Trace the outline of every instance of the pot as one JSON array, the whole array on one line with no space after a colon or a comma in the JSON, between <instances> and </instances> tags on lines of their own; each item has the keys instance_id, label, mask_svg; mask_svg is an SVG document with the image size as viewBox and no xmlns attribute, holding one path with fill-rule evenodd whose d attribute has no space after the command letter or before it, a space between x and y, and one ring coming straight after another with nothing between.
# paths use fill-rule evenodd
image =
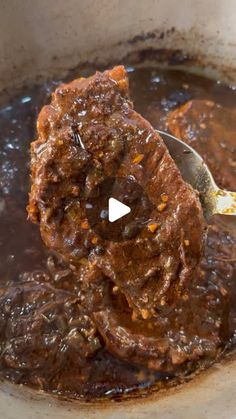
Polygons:
<instances>
[{"instance_id":1,"label":"pot","mask_svg":"<svg viewBox=\"0 0 236 419\"><path fill-rule=\"evenodd\" d=\"M95 61L98 66L102 64L135 61L141 65L147 55L145 51L149 51L150 61L181 68L187 67L189 71L204 73L212 77L218 77L232 84L236 84L236 5L234 0L192 0L146 0L145 2L132 0L121 1L115 0L82 0L52 1L12 0L8 2L2 2L0 20L0 89L4 90L36 79L61 75L78 64ZM236 362L232 357L221 364L216 364L210 369L204 372L190 382L169 391L151 395L144 399L133 399L119 403L109 402L90 405L73 402L62 401L40 392L35 392L23 386L18 386L3 382L0 385L0 406L1 418L8 419L22 418L29 419L49 418L72 419L101 417L117 419L121 416L126 419L137 418L209 418L233 418L236 414L235 396L236 380Z\"/></svg>"}]
</instances>

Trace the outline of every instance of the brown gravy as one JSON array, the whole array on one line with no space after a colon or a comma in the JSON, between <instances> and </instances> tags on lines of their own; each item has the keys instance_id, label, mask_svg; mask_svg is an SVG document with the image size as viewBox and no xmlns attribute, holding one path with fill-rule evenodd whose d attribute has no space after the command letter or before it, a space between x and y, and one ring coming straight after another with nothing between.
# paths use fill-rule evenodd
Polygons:
<instances>
[{"instance_id":1,"label":"brown gravy","mask_svg":"<svg viewBox=\"0 0 236 419\"><path fill-rule=\"evenodd\" d=\"M51 92L59 82L52 81L41 85L26 87L20 91L11 92L0 107L0 130L1 134L0 151L0 297L4 296L10 286L15 287L15 292L19 294L22 284L32 281L49 284L58 289L73 291L73 272L55 255L50 254L42 243L38 228L27 221L26 207L28 199L29 183L29 145L35 134L35 121L41 106L48 101ZM193 280L188 301L181 301L171 315L162 316L162 321L173 335L173 339L188 337L191 328L197 333L199 329L215 334L217 345L217 360L226 352L234 349L236 332L236 304L235 266L236 235L235 222L226 217L216 217L209 229L208 238L201 266L201 275ZM91 360L87 370L83 376L69 365L59 369L55 368L49 378L46 369L35 368L30 374L23 364L18 370L3 361L6 343L1 333L1 329L6 320L3 314L4 310L0 310L0 375L16 383L21 383L72 398L81 398L88 400L104 396L118 398L121 394L142 391L152 386L157 389L174 384L201 368L209 366L214 360L210 356L200 362L188 364L171 375L162 374L123 362L110 354L102 347ZM178 71L162 70L155 68L139 68L128 67L130 84L130 93L136 109L156 127L166 130L166 117L169 112L191 99L202 99L211 100L225 107L236 110L236 92L234 88L212 80ZM235 139L232 134L232 140L226 144L222 141L222 154L226 146L235 159ZM78 73L85 77L95 69L88 69ZM214 154L214 150L205 142L206 153ZM69 80L78 75L77 71L68 77ZM236 191L236 185L231 182L230 188ZM16 309L20 311L20 303L16 304ZM226 159L225 166L230 163Z\"/></svg>"}]
</instances>

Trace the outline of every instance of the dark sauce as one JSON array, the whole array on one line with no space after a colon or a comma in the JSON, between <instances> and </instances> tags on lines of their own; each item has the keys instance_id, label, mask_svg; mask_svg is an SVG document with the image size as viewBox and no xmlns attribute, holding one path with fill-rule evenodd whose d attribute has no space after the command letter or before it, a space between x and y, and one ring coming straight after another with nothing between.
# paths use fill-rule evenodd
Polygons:
<instances>
[{"instance_id":1,"label":"dark sauce","mask_svg":"<svg viewBox=\"0 0 236 419\"><path fill-rule=\"evenodd\" d=\"M17 370L1 362L5 348L1 338L1 318L0 322L0 376L16 383L21 383L72 398L82 398L88 400L104 396L118 398L122 394L145 392L149 388L158 389L175 384L199 370L212 364L215 359L220 359L225 353L234 349L236 342L236 296L235 267L236 235L235 222L225 217L216 217L209 228L208 237L202 262L200 275L192 280L189 301L182 301L166 322L168 328L175 316L180 316L179 333L185 338L184 322L192 324L197 333L198 328L212 328L212 333L216 333L219 342L217 352L213 359L209 357L199 362L186 365L172 375L166 375L126 363L112 356L105 348L101 348L90 361L86 373L83 378L74 366L67 365L59 370L55 369L49 379L45 371L29 371L23 366ZM41 85L28 86L10 93L2 101L0 111L0 296L12 285L19 291L23 284L33 281L38 284L49 284L58 289L74 291L74 282L73 271L60 260L57 255L50 254L42 243L38 227L31 224L27 219L26 209L29 187L29 144L35 137L35 126L37 115L42 105L48 102L51 93L61 81L52 81ZM212 100L229 108L236 109L236 90L219 82L182 72L145 68L140 69L129 67L130 93L136 109L156 127L166 130L166 114L190 99L203 99ZM94 71L93 67L69 75L68 80L78 76L86 76ZM236 190L235 183L230 189Z\"/></svg>"}]
</instances>

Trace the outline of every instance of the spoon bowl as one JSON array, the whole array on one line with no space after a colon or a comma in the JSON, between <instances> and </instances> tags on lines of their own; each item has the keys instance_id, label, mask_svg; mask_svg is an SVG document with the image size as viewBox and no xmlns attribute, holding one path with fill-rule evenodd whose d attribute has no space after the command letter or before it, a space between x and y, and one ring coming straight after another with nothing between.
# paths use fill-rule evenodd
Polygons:
<instances>
[{"instance_id":1,"label":"spoon bowl","mask_svg":"<svg viewBox=\"0 0 236 419\"><path fill-rule=\"evenodd\" d=\"M208 220L215 214L236 215L236 193L220 189L216 184L210 170L201 157L196 151L184 142L165 132L157 130L168 149L171 156L179 169L184 180L188 183L192 185L192 187L198 191L202 206L205 219Z\"/></svg>"}]
</instances>

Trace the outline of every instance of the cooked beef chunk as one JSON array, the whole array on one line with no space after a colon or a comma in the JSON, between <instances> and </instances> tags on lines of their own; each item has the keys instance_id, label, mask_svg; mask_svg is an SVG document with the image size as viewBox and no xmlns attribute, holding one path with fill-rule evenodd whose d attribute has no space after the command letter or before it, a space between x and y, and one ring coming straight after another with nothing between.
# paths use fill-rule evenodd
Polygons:
<instances>
[{"instance_id":1,"label":"cooked beef chunk","mask_svg":"<svg viewBox=\"0 0 236 419\"><path fill-rule=\"evenodd\" d=\"M189 361L196 361L204 356L211 358L216 357L221 341L219 334L219 329L216 325L212 325L211 329L202 330L196 335L194 320L191 325L187 322L182 326L181 319L176 315L169 330L155 320L154 319L147 321L129 318L124 319L124 316L121 316L119 311L115 310L110 305L110 308L95 314L95 321L108 349L113 353L121 358L138 364L142 364L152 369L170 373L176 371L179 366ZM172 328L176 321L180 320L181 334L178 328Z\"/></svg>"},{"instance_id":2,"label":"cooked beef chunk","mask_svg":"<svg viewBox=\"0 0 236 419\"><path fill-rule=\"evenodd\" d=\"M204 100L191 100L173 111L169 113L167 121L170 132L177 137L181 139L196 149L205 160L213 174L218 185L223 188L236 188L235 184L236 174L236 148L235 143L236 121L236 114L235 109L231 109L226 107L221 106L212 101Z\"/></svg>"},{"instance_id":3,"label":"cooked beef chunk","mask_svg":"<svg viewBox=\"0 0 236 419\"><path fill-rule=\"evenodd\" d=\"M145 318L155 315L164 307L175 303L184 286L190 279L199 261L201 251L203 227L202 211L196 192L183 181L161 138L146 120L133 110L133 106L128 97L128 82L124 68L120 66L103 73L98 73L87 79L80 79L58 87L53 95L51 104L43 108L38 119L38 139L32 143L32 186L28 210L30 219L39 223L42 237L48 247L57 251L67 260L78 266L86 261L91 266L96 266L121 289L136 315ZM120 243L108 242L99 237L92 231L86 218L86 199L96 185L107 177L113 175L123 177L132 176L142 187L152 202L153 208L149 218L143 223L141 232L135 237ZM96 251L99 247L103 252Z\"/></svg>"},{"instance_id":4,"label":"cooked beef chunk","mask_svg":"<svg viewBox=\"0 0 236 419\"><path fill-rule=\"evenodd\" d=\"M0 361L5 370L19 370L23 374L31 374L38 381L34 383L40 385L40 379L50 379L68 364L72 364L83 373L83 369L87 367L87 359L93 355L100 347L96 326L82 307L79 298L72 293L57 289L48 284L38 284L34 282L26 282L7 288L0 288L0 347L1 357Z\"/></svg>"},{"instance_id":5,"label":"cooked beef chunk","mask_svg":"<svg viewBox=\"0 0 236 419\"><path fill-rule=\"evenodd\" d=\"M231 337L230 326L228 322L228 312L234 308L228 292L228 277L233 281L233 268L230 262L235 261L235 237L228 235L226 226L220 217L214 221L214 225L209 226L207 242L207 250L201 262L199 272L193 276L192 280L185 292L179 299L175 308L169 312L161 313L158 317L145 320L137 318L129 307L116 286L110 296L94 315L97 326L109 350L119 357L128 361L147 366L154 370L171 373L176 372L184 365L189 365L202 359L210 361L216 359L223 346ZM214 307L214 314L211 308Z\"/></svg>"}]
</instances>

